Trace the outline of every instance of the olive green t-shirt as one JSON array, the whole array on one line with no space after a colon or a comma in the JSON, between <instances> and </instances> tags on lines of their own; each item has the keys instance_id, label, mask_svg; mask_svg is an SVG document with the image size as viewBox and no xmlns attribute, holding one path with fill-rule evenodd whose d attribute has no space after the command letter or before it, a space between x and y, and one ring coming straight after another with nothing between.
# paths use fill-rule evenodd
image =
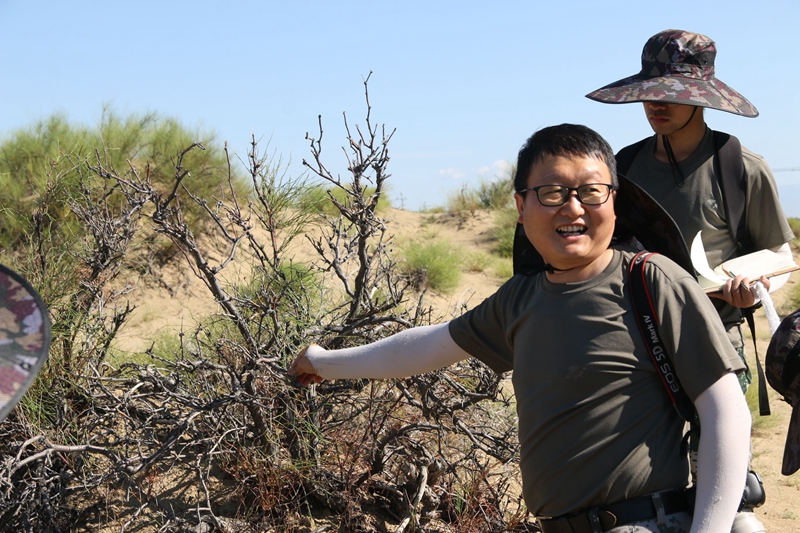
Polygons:
<instances>
[{"instance_id":1,"label":"olive green t-shirt","mask_svg":"<svg viewBox=\"0 0 800 533\"><path fill-rule=\"evenodd\" d=\"M687 485L689 470L686 454L680 451L685 425L672 406L643 341L629 300L628 266L633 253L616 250L611 263L599 276L581 283L553 284L543 275L515 276L477 307L450 322L449 330L457 345L498 372L511 370L519 421L520 456L524 498L529 510L538 516L557 516L602 504ZM695 280L681 268L663 256L655 256L648 262L646 273L665 347L671 352L679 379L692 400L727 372L741 369L743 364L729 342L712 305Z\"/></svg>"},{"instance_id":2,"label":"olive green t-shirt","mask_svg":"<svg viewBox=\"0 0 800 533\"><path fill-rule=\"evenodd\" d=\"M707 129L701 143L692 155L679 164L686 181L679 185L680 179L674 175L670 164L657 160L654 154L656 136L649 139L631 164L627 177L642 187L674 218L689 248L694 238L700 230L709 266L713 268L737 255L737 247L730 234L726 220L722 194L715 166L715 153L712 130ZM768 166L762 157L743 147L742 151L746 180L745 224L756 250L776 247L792 240L793 236L779 201L775 180ZM713 302L728 331L733 346L737 348L743 346L738 326L741 322L741 311L716 298Z\"/></svg>"}]
</instances>

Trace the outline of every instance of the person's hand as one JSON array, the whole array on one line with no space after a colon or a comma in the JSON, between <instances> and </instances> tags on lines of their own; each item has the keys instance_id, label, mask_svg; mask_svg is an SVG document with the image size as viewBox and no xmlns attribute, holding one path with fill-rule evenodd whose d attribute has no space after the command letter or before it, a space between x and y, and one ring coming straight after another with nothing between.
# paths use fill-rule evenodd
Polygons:
<instances>
[{"instance_id":1,"label":"person's hand","mask_svg":"<svg viewBox=\"0 0 800 533\"><path fill-rule=\"evenodd\" d=\"M718 298L735 307L742 308L747 308L753 306L756 302L757 298L754 291L750 290L750 280L741 275L727 281L721 288L721 291L710 296ZM769 291L770 283L768 278L762 276L759 281L763 283L766 289Z\"/></svg>"},{"instance_id":2,"label":"person's hand","mask_svg":"<svg viewBox=\"0 0 800 533\"><path fill-rule=\"evenodd\" d=\"M316 370L311 362L306 355L308 348L307 346L300 353L288 370L288 374L296 377L297 381L304 386L308 386L313 383L318 383L324 380L322 377L318 375Z\"/></svg>"}]
</instances>

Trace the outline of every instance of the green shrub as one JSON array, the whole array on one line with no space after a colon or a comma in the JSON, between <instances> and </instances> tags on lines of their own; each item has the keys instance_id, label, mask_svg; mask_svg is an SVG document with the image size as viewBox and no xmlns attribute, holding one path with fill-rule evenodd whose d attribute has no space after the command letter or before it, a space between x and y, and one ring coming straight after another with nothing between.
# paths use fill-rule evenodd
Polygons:
<instances>
[{"instance_id":1,"label":"green shrub","mask_svg":"<svg viewBox=\"0 0 800 533\"><path fill-rule=\"evenodd\" d=\"M492 270L496 278L500 280L505 281L509 279L513 276L513 263L512 259L508 258L497 258L493 263Z\"/></svg>"},{"instance_id":2,"label":"green shrub","mask_svg":"<svg viewBox=\"0 0 800 533\"><path fill-rule=\"evenodd\" d=\"M513 246L517 220L519 216L515 206L511 206L503 209L499 212L495 220L495 224L492 232L494 239L493 251L501 257L508 258L513 258Z\"/></svg>"},{"instance_id":3,"label":"green shrub","mask_svg":"<svg viewBox=\"0 0 800 533\"><path fill-rule=\"evenodd\" d=\"M154 361L153 355L158 360L176 361L181 349L181 338L178 330L170 327L166 327L154 333L152 333L148 339L148 344L143 352L133 352L121 350L116 347L112 347L109 351L106 361L112 366L118 367L125 363L148 364L152 364ZM184 342L191 343L191 335L183 335Z\"/></svg>"},{"instance_id":4,"label":"green shrub","mask_svg":"<svg viewBox=\"0 0 800 533\"><path fill-rule=\"evenodd\" d=\"M403 266L405 274L409 276L416 288L428 287L444 293L448 293L457 287L460 281L461 273L460 266L463 261L461 253L447 242L436 240L423 243L413 242L406 246L404 250L405 262Z\"/></svg>"},{"instance_id":5,"label":"green shrub","mask_svg":"<svg viewBox=\"0 0 800 533\"><path fill-rule=\"evenodd\" d=\"M493 229L493 234L495 241L493 251L502 258L513 258L513 247L515 231L515 226L499 225Z\"/></svg>"},{"instance_id":6,"label":"green shrub","mask_svg":"<svg viewBox=\"0 0 800 533\"><path fill-rule=\"evenodd\" d=\"M791 229L795 236L791 243L795 248L800 247L800 218L788 218L788 222Z\"/></svg>"},{"instance_id":7,"label":"green shrub","mask_svg":"<svg viewBox=\"0 0 800 533\"><path fill-rule=\"evenodd\" d=\"M248 195L251 187L236 169L232 169L232 183L228 183L228 162L224 151L215 145L213 133L188 129L175 119L161 117L154 113L121 117L109 109L105 109L99 126L92 128L70 124L64 115L55 115L12 133L0 143L0 203L5 211L5 223L0 229L0 248L15 250L31 232L62 228L67 233L74 231L76 226L68 207L75 196L85 189L103 187L102 180L87 169L87 165L99 165L121 176L134 171L161 192L168 193L174 188L175 166L181 152L198 141L206 148L192 150L185 155L182 166L192 171L183 180L191 186L193 193L204 198L219 198L222 194L229 195L232 187L241 199ZM187 201L183 206L187 224L201 219L201 206ZM109 192L109 204L117 207L123 203L122 196ZM30 221L35 215L39 227L34 228Z\"/></svg>"},{"instance_id":8,"label":"green shrub","mask_svg":"<svg viewBox=\"0 0 800 533\"><path fill-rule=\"evenodd\" d=\"M791 293L787 301L784 306L785 312L784 314L788 314L792 312L797 309L800 309L800 283L798 283L793 285L791 289Z\"/></svg>"},{"instance_id":9,"label":"green shrub","mask_svg":"<svg viewBox=\"0 0 800 533\"><path fill-rule=\"evenodd\" d=\"M321 185L316 185L307 188L301 198L300 205L304 211L334 216L339 216L339 210L330 199L329 192L336 200L344 205L348 205L351 196L343 189L336 187L329 189ZM378 200L376 211L380 212L391 207L391 202L387 194L386 190L384 190ZM376 187L368 187L364 189L362 197L366 199L376 192Z\"/></svg>"},{"instance_id":10,"label":"green shrub","mask_svg":"<svg viewBox=\"0 0 800 533\"><path fill-rule=\"evenodd\" d=\"M513 182L509 179L501 179L496 181L486 182L482 181L478 184L477 191L477 196L484 207L490 209L502 209L513 205Z\"/></svg>"},{"instance_id":11,"label":"green shrub","mask_svg":"<svg viewBox=\"0 0 800 533\"><path fill-rule=\"evenodd\" d=\"M320 288L322 284L320 273L309 266L299 262L282 263L277 271L258 268L247 284L237 286L236 291L239 298L251 304L247 311L254 314L276 312L285 320L289 317L297 316L297 309L317 309L320 303Z\"/></svg>"},{"instance_id":12,"label":"green shrub","mask_svg":"<svg viewBox=\"0 0 800 533\"><path fill-rule=\"evenodd\" d=\"M447 210L450 212L472 211L480 209L502 209L507 207L512 204L513 196L513 183L509 180L504 179L490 182L484 181L480 181L474 189L468 184L464 184L459 192L449 194L447 201Z\"/></svg>"},{"instance_id":13,"label":"green shrub","mask_svg":"<svg viewBox=\"0 0 800 533\"><path fill-rule=\"evenodd\" d=\"M464 267L471 272L483 272L489 267L492 262L492 258L488 255L482 252L477 251L472 253L467 253L464 258Z\"/></svg>"},{"instance_id":14,"label":"green shrub","mask_svg":"<svg viewBox=\"0 0 800 533\"><path fill-rule=\"evenodd\" d=\"M464 184L460 190L460 191L448 194L445 205L447 212L451 213L472 212L482 208L482 206L476 192L470 188L468 184Z\"/></svg>"},{"instance_id":15,"label":"green shrub","mask_svg":"<svg viewBox=\"0 0 800 533\"><path fill-rule=\"evenodd\" d=\"M458 192L449 194L446 202L447 212L453 212L473 211L481 209L501 210L513 205L513 196L514 190L513 181L514 167L511 167L509 175L500 176L492 181L482 180L474 187L469 184L464 184Z\"/></svg>"},{"instance_id":16,"label":"green shrub","mask_svg":"<svg viewBox=\"0 0 800 533\"><path fill-rule=\"evenodd\" d=\"M323 213L333 215L338 214L338 211L332 203L327 195L327 190L321 186L313 186L308 188L300 195L300 206L303 211L322 214Z\"/></svg>"}]
</instances>

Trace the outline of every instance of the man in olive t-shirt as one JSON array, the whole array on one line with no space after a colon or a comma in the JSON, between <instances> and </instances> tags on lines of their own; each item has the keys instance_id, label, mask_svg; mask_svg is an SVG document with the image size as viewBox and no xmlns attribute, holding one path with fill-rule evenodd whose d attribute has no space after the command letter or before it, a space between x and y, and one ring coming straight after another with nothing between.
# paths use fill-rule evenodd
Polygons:
<instances>
[{"instance_id":1,"label":"man in olive t-shirt","mask_svg":"<svg viewBox=\"0 0 800 533\"><path fill-rule=\"evenodd\" d=\"M547 264L544 272L515 276L474 309L448 323L410 329L366 346L333 351L312 344L300 353L289 370L303 386L326 379L402 377L436 370L474 355L499 373L511 370L518 412L524 499L544 533L571 531L706 533L729 531L741 496L747 467L750 415L734 373L742 367L708 298L690 274L665 257L657 256L646 264L645 275L665 349L671 354L676 373L695 406L704 430L700 443L698 477L693 517L684 489L688 486L688 459L681 449L684 424L671 404L637 326L629 297L628 268L634 252L610 247L615 225L614 203L616 176L613 152L602 137L584 126L566 124L537 131L520 149L515 180L515 200L526 235Z\"/></svg>"}]
</instances>

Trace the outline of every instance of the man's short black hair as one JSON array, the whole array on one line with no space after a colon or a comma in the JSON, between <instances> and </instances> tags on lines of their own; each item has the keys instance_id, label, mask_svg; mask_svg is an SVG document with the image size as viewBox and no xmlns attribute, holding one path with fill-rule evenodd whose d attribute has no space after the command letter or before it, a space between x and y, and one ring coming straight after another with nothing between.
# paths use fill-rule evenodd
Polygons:
<instances>
[{"instance_id":1,"label":"man's short black hair","mask_svg":"<svg viewBox=\"0 0 800 533\"><path fill-rule=\"evenodd\" d=\"M590 157L598 159L606 163L612 178L612 182L616 187L618 183L616 168L616 161L611 147L597 132L583 125L569 124L561 124L540 129L530 137L519 151L514 182L515 192L527 188L527 182L534 165L542 160L545 155L568 157Z\"/></svg>"}]
</instances>

